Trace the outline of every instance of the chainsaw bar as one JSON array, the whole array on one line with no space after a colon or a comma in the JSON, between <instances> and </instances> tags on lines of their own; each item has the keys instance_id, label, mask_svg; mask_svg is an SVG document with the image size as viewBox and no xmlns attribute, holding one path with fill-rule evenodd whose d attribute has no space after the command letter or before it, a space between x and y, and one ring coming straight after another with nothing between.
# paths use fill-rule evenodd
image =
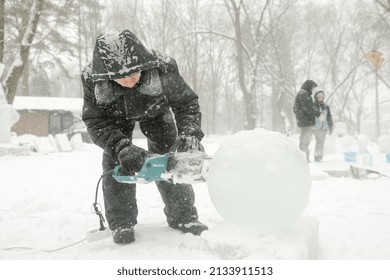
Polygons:
<instances>
[{"instance_id":1,"label":"chainsaw bar","mask_svg":"<svg viewBox=\"0 0 390 280\"><path fill-rule=\"evenodd\" d=\"M169 157L167 166L166 175L168 177L175 183L187 183L206 182L207 178L207 174L211 157L209 157L203 152L186 152L182 153L175 153Z\"/></svg>"}]
</instances>

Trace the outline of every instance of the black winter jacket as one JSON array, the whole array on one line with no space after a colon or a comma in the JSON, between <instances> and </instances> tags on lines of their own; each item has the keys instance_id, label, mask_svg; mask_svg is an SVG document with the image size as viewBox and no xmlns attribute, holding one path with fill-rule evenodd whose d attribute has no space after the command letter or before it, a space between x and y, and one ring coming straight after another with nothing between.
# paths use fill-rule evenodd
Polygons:
<instances>
[{"instance_id":1,"label":"black winter jacket","mask_svg":"<svg viewBox=\"0 0 390 280\"><path fill-rule=\"evenodd\" d=\"M98 37L94 53L94 59L83 68L81 77L84 91L84 102L82 114L82 118L86 125L90 136L93 142L104 149L105 153L113 157L117 157L118 143L131 143L131 135L134 121L147 121L167 112L171 108L174 114L179 135L192 135L201 140L204 135L201 129L201 114L198 103L198 97L192 89L188 86L179 73L175 60L156 51L149 52L135 36L128 29L117 33L104 35L115 39L105 43L103 35ZM142 70L141 81L133 88L125 88L111 80L131 75ZM152 81L152 86L145 86Z\"/></svg>"},{"instance_id":2,"label":"black winter jacket","mask_svg":"<svg viewBox=\"0 0 390 280\"><path fill-rule=\"evenodd\" d=\"M309 127L314 126L315 122L315 117L320 116L320 112L316 108L314 103L311 97L312 93L312 89L317 85L311 80L307 80L302 86L295 99L294 108L294 112L296 116L297 122L299 127Z\"/></svg>"}]
</instances>

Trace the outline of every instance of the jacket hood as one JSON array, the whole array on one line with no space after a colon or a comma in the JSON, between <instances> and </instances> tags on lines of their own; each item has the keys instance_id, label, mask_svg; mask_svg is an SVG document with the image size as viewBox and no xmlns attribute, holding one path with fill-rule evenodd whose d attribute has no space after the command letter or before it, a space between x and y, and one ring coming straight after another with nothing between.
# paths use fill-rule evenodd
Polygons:
<instances>
[{"instance_id":1,"label":"jacket hood","mask_svg":"<svg viewBox=\"0 0 390 280\"><path fill-rule=\"evenodd\" d=\"M312 93L312 89L318 85L312 80L306 80L301 87L301 88L306 90L310 93Z\"/></svg>"},{"instance_id":2,"label":"jacket hood","mask_svg":"<svg viewBox=\"0 0 390 280\"><path fill-rule=\"evenodd\" d=\"M154 68L159 66L158 60L141 42L133 33L128 30L115 30L98 36L96 42L93 54L92 71L92 80L95 82L100 81L117 79L129 76L135 73Z\"/></svg>"},{"instance_id":3,"label":"jacket hood","mask_svg":"<svg viewBox=\"0 0 390 280\"><path fill-rule=\"evenodd\" d=\"M324 91L317 91L314 95L315 102L316 100L318 103L318 96L319 94L323 94L325 98L325 94Z\"/></svg>"}]
</instances>

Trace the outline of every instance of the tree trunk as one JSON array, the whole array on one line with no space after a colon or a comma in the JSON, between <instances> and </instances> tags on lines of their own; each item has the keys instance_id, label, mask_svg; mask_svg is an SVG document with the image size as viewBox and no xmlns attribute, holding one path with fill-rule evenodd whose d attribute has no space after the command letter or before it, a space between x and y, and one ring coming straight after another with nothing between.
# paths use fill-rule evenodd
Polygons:
<instances>
[{"instance_id":1,"label":"tree trunk","mask_svg":"<svg viewBox=\"0 0 390 280\"><path fill-rule=\"evenodd\" d=\"M16 55L16 57L9 70L5 79L4 83L6 90L6 98L8 103L12 104L14 99L18 83L21 76L23 72L24 68L29 56L30 47L35 35L39 20L42 11L43 5L43 0L35 0L31 7L30 18L22 39L19 51Z\"/></svg>"},{"instance_id":2,"label":"tree trunk","mask_svg":"<svg viewBox=\"0 0 390 280\"><path fill-rule=\"evenodd\" d=\"M29 70L30 66L30 62L31 61L27 60L24 66L23 72L21 77L21 81L19 83L17 91L17 95L26 96L30 96L29 85L29 76L30 72Z\"/></svg>"},{"instance_id":3,"label":"tree trunk","mask_svg":"<svg viewBox=\"0 0 390 280\"><path fill-rule=\"evenodd\" d=\"M3 63L4 49L4 8L5 0L0 0L0 63Z\"/></svg>"},{"instance_id":4,"label":"tree trunk","mask_svg":"<svg viewBox=\"0 0 390 280\"><path fill-rule=\"evenodd\" d=\"M217 94L218 94L216 86L215 86L213 82L211 93L212 94L211 111L211 130L213 134L216 134L216 124L217 106Z\"/></svg>"},{"instance_id":5,"label":"tree trunk","mask_svg":"<svg viewBox=\"0 0 390 280\"><path fill-rule=\"evenodd\" d=\"M242 48L243 41L241 28L240 17L240 11L235 2L231 0L232 8L233 6L234 14L235 18L233 23L235 31L236 38L235 42L237 54L237 62L238 70L239 84L244 96L246 111L246 118L247 122L244 129L253 130L256 126L256 115L255 104L254 99L252 93L248 89L246 85L246 81L243 47Z\"/></svg>"},{"instance_id":6,"label":"tree trunk","mask_svg":"<svg viewBox=\"0 0 390 280\"><path fill-rule=\"evenodd\" d=\"M78 7L78 56L79 72L81 73L83 65L82 64L82 43L81 34L82 30L81 29L81 3L79 0ZM82 84L80 79L78 80L79 88L79 94L81 98L83 95L83 89Z\"/></svg>"},{"instance_id":7,"label":"tree trunk","mask_svg":"<svg viewBox=\"0 0 390 280\"><path fill-rule=\"evenodd\" d=\"M200 84L199 86L198 77L198 63L199 65L198 58L199 53L198 44L199 40L198 38L198 34L194 34L194 46L193 51L194 49L193 58L192 79L193 83L192 84L193 89L196 93L199 92ZM198 1L196 0L194 1L196 2L192 3L193 13L191 14L193 27L198 25Z\"/></svg>"},{"instance_id":8,"label":"tree trunk","mask_svg":"<svg viewBox=\"0 0 390 280\"><path fill-rule=\"evenodd\" d=\"M281 90L278 83L275 79L272 79L272 130L281 132L284 130L283 127L283 121L280 112L281 112L280 103L280 92Z\"/></svg>"}]
</instances>

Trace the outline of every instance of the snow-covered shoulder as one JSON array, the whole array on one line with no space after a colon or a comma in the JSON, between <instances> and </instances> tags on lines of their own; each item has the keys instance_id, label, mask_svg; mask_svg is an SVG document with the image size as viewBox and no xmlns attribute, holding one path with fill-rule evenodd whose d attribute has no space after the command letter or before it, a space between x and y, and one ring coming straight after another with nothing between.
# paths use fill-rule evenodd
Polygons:
<instances>
[{"instance_id":1,"label":"snow-covered shoulder","mask_svg":"<svg viewBox=\"0 0 390 280\"><path fill-rule=\"evenodd\" d=\"M159 51L152 49L151 51L154 57L156 57L158 60L160 69L167 73L168 72L173 72L178 71L178 67L175 59Z\"/></svg>"}]
</instances>

